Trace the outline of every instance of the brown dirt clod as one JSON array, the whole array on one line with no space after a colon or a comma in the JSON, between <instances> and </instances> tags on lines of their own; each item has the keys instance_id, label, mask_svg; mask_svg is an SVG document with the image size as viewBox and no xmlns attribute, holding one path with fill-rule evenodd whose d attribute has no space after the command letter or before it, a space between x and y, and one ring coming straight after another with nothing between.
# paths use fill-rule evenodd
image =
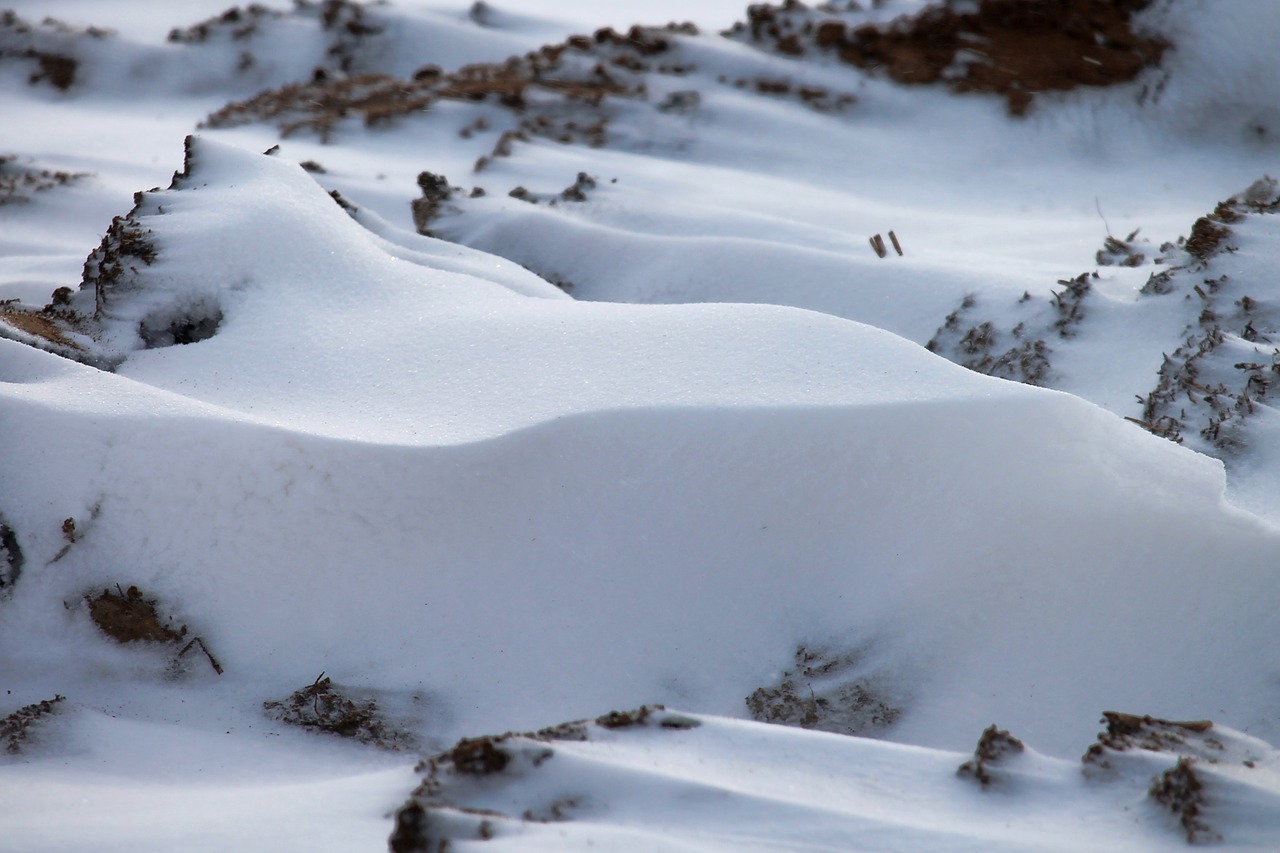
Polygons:
<instances>
[{"instance_id":1,"label":"brown dirt clod","mask_svg":"<svg viewBox=\"0 0 1280 853\"><path fill-rule=\"evenodd\" d=\"M973 758L961 764L957 770L958 776L975 778L985 787L996 780L990 771L990 765L999 763L1007 756L1023 752L1025 748L1021 740L1011 735L1007 730L1000 729L993 723L980 736Z\"/></svg>"},{"instance_id":2,"label":"brown dirt clod","mask_svg":"<svg viewBox=\"0 0 1280 853\"><path fill-rule=\"evenodd\" d=\"M478 738L465 738L459 741L449 753L449 757L455 769L460 773L479 776L502 772L511 760L511 754L497 746L503 738L487 737Z\"/></svg>"},{"instance_id":3,"label":"brown dirt clod","mask_svg":"<svg viewBox=\"0 0 1280 853\"><path fill-rule=\"evenodd\" d=\"M86 596L91 618L101 631L114 640L121 643L143 642L176 643L186 638L187 628L184 624L178 631L173 628L170 620L162 621L154 599L146 599L135 585L121 591L117 585L117 593L105 588L100 595L92 597Z\"/></svg>"}]
</instances>

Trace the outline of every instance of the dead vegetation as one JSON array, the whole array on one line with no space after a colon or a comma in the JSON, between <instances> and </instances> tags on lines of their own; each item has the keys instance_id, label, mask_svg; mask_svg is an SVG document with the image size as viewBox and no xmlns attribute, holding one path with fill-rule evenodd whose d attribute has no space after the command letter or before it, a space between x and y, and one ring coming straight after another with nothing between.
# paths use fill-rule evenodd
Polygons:
<instances>
[{"instance_id":1,"label":"dead vegetation","mask_svg":"<svg viewBox=\"0 0 1280 853\"><path fill-rule=\"evenodd\" d=\"M473 795L534 771L555 756L554 741L587 741L601 730L618 732L640 727L676 731L695 729L700 723L694 718L670 712L660 705L650 705L627 711L613 711L591 720L577 720L523 734L514 733L463 739L450 749L421 762L417 768L424 778L406 803L396 813L394 828L389 840L390 850L438 853L451 849L454 842L492 839L506 825L520 821L542 823L569 820L581 803L581 794L567 793L526 808L518 816L470 806L466 802Z\"/></svg>"},{"instance_id":2,"label":"dead vegetation","mask_svg":"<svg viewBox=\"0 0 1280 853\"><path fill-rule=\"evenodd\" d=\"M332 63L314 71L310 80L262 92L246 100L230 103L206 118L204 127L226 127L252 122L274 122L284 136L307 131L329 141L342 122L357 121L367 128L387 127L405 118L430 116L432 106L442 101L485 104L506 110L510 118L505 127L491 128L492 116L482 115L459 132L465 139L492 130L497 134L492 150L478 159L475 171L482 171L494 158L510 156L514 142L540 138L599 147L607 143L617 101L647 103L660 114L689 115L698 111L702 96L694 89L670 90L665 78L684 77L696 71L696 65L684 55L679 39L699 33L692 24L672 24L662 27L634 26L623 32L607 27L495 63L472 64L450 72L428 63L405 79L380 72L377 62L352 61L356 46L330 51ZM733 84L765 96L794 98L817 111L837 111L854 102L854 96L790 80L742 77ZM185 42L203 41L225 31L229 38L249 41L267 14L233 10L219 18L170 37ZM350 20L324 28L348 35L353 45L385 29L343 10ZM323 7L344 10L351 4L329 2ZM365 49L375 54L374 42Z\"/></svg>"},{"instance_id":3,"label":"dead vegetation","mask_svg":"<svg viewBox=\"0 0 1280 853\"><path fill-rule=\"evenodd\" d=\"M597 146L604 144L610 98L644 99L648 93L643 73L672 69L653 60L673 50L674 37L692 30L675 24L664 29L635 27L623 34L607 28L498 63L473 64L448 73L435 66L424 66L408 79L373 73L331 74L317 72L310 81L267 91L245 101L229 104L206 118L205 126L223 127L258 121L275 122L285 136L302 131L313 132L328 140L339 123L356 117L367 127L382 127L407 116L420 115L437 101L486 102L504 107L518 118L505 140L500 138L491 156L504 156L511 140L538 136L564 142L578 141Z\"/></svg>"},{"instance_id":4,"label":"dead vegetation","mask_svg":"<svg viewBox=\"0 0 1280 853\"><path fill-rule=\"evenodd\" d=\"M47 169L36 166L20 165L15 155L0 155L0 206L31 203L34 195L53 189L67 186L88 177L89 173Z\"/></svg>"},{"instance_id":5,"label":"dead vegetation","mask_svg":"<svg viewBox=\"0 0 1280 853\"><path fill-rule=\"evenodd\" d=\"M974 757L961 764L957 770L957 776L976 779L983 787L989 786L999 778L995 767L1011 755L1022 753L1025 748L1021 740L992 724L981 735L974 753Z\"/></svg>"},{"instance_id":6,"label":"dead vegetation","mask_svg":"<svg viewBox=\"0 0 1280 853\"><path fill-rule=\"evenodd\" d=\"M430 235L429 224L440 212L443 205L457 189L450 186L446 177L425 171L419 174L417 181L422 196L411 201L411 213L415 228L421 234Z\"/></svg>"},{"instance_id":7,"label":"dead vegetation","mask_svg":"<svg viewBox=\"0 0 1280 853\"><path fill-rule=\"evenodd\" d=\"M1185 747L1189 736L1206 735L1213 727L1212 721L1174 721L1156 718L1146 715L1137 715L1111 711L1105 711L1102 720L1107 728L1098 735L1097 741L1088 748L1082 759L1085 764L1106 767L1110 754L1142 749L1151 752L1176 752Z\"/></svg>"},{"instance_id":8,"label":"dead vegetation","mask_svg":"<svg viewBox=\"0 0 1280 853\"><path fill-rule=\"evenodd\" d=\"M171 646L177 649L173 661L175 674L186 656L198 647L216 673L222 675L223 668L201 638L196 635L187 640L188 628L185 624L175 627L172 617L161 617L157 599L147 597L134 585L124 589L117 585L115 591L104 588L100 594L84 596L91 620L107 637L121 644L142 643Z\"/></svg>"},{"instance_id":9,"label":"dead vegetation","mask_svg":"<svg viewBox=\"0 0 1280 853\"><path fill-rule=\"evenodd\" d=\"M1116 774L1125 763L1144 769L1149 766L1149 759L1157 755L1177 756L1175 763L1152 778L1147 793L1152 801L1172 813L1189 843L1221 840L1221 836L1210 827L1206 816L1208 775L1196 769L1239 761L1241 766L1251 768L1257 765L1247 752L1242 755L1238 746L1227 747L1231 739L1218 736L1211 721L1174 721L1117 712L1104 712L1103 718L1106 728L1084 754L1082 759L1087 775L1104 778Z\"/></svg>"},{"instance_id":10,"label":"dead vegetation","mask_svg":"<svg viewBox=\"0 0 1280 853\"><path fill-rule=\"evenodd\" d=\"M142 226L139 221L143 194L139 193L135 198L135 206L128 214L114 218L99 246L86 259L83 269L81 288L91 287L95 294L96 312L103 311L116 294L134 288L140 268L153 264L159 253L150 231Z\"/></svg>"},{"instance_id":11,"label":"dead vegetation","mask_svg":"<svg viewBox=\"0 0 1280 853\"><path fill-rule=\"evenodd\" d=\"M833 91L824 86L804 83L796 83L784 78L768 77L738 77L731 80L722 75L718 82L727 83L738 89L750 91L760 95L784 99L794 99L817 112L828 113L841 113L857 103L857 97L850 93Z\"/></svg>"},{"instance_id":12,"label":"dead vegetation","mask_svg":"<svg viewBox=\"0 0 1280 853\"><path fill-rule=\"evenodd\" d=\"M386 52L386 42L380 37L394 29L394 21L378 12L379 3L361 3L350 0L294 0L292 8L287 10L272 9L257 3L230 8L218 15L191 26L171 30L167 37L170 43L195 46L210 43L234 44L240 48L237 70L244 73L259 64L256 40L267 32L271 25L281 20L312 25L317 29L324 48L325 64L315 69L314 76L324 77L362 73L379 63L381 55Z\"/></svg>"},{"instance_id":13,"label":"dead vegetation","mask_svg":"<svg viewBox=\"0 0 1280 853\"><path fill-rule=\"evenodd\" d=\"M56 695L51 699L45 700L22 707L0 720L0 740L5 743L6 752L11 755L19 754L30 737L34 727L56 712L57 706L66 699L60 695Z\"/></svg>"},{"instance_id":14,"label":"dead vegetation","mask_svg":"<svg viewBox=\"0 0 1280 853\"><path fill-rule=\"evenodd\" d=\"M991 320L973 320L971 315L978 302L975 295L965 296L959 307L946 317L943 324L927 343L926 348L976 372L1037 386L1047 384L1052 368L1050 358L1052 351L1047 342L1054 324L1062 319L1062 310L1046 318L1043 308L1028 292L1018 302L1027 317L1007 332L996 328ZM1069 317L1075 315L1077 323L1082 310L1079 303L1088 290L1072 290L1068 281L1066 302L1059 301Z\"/></svg>"},{"instance_id":15,"label":"dead vegetation","mask_svg":"<svg viewBox=\"0 0 1280 853\"><path fill-rule=\"evenodd\" d=\"M1189 259L1151 276L1142 292L1149 297L1181 292L1193 316L1176 348L1164 353L1154 389L1136 398L1142 407L1141 417L1129 419L1151 432L1179 443L1190 434L1199 438L1199 448L1217 454L1234 455L1248 446L1244 425L1274 393L1280 370L1280 314L1271 303L1241 292L1228 273L1211 275L1218 256L1234 252L1231 227L1251 216L1274 214L1280 207L1280 184L1268 177L1255 182L1247 190L1218 204L1213 212L1195 221L1188 239L1179 242Z\"/></svg>"},{"instance_id":16,"label":"dead vegetation","mask_svg":"<svg viewBox=\"0 0 1280 853\"><path fill-rule=\"evenodd\" d=\"M1204 787L1194 768L1195 760L1184 756L1179 758L1176 764L1153 781L1149 789L1149 796L1158 803L1168 808L1177 818L1179 824L1185 832L1188 843L1220 839L1219 835L1211 830L1201 816L1204 803Z\"/></svg>"},{"instance_id":17,"label":"dead vegetation","mask_svg":"<svg viewBox=\"0 0 1280 853\"><path fill-rule=\"evenodd\" d=\"M1160 245L1157 255L1152 245L1147 241L1139 237L1140 230L1134 230L1123 239L1117 238L1108 233L1104 240L1104 245L1095 255L1095 261L1100 266L1140 267L1152 259L1157 265L1167 262L1167 254L1173 252L1177 247L1170 243Z\"/></svg>"},{"instance_id":18,"label":"dead vegetation","mask_svg":"<svg viewBox=\"0 0 1280 853\"><path fill-rule=\"evenodd\" d=\"M23 552L18 541L16 533L2 517L0 517L0 598L6 597L10 594L21 575L25 560Z\"/></svg>"},{"instance_id":19,"label":"dead vegetation","mask_svg":"<svg viewBox=\"0 0 1280 853\"><path fill-rule=\"evenodd\" d=\"M1139 266L1150 261L1163 268L1151 274L1140 292L1145 298L1181 294L1190 320L1179 338L1162 355L1154 388L1136 396L1141 416L1126 419L1159 436L1181 444L1188 440L1199 450L1229 460L1248 448L1247 422L1274 398L1280 375L1280 310L1270 301L1242 291L1229 274L1215 269L1221 258L1235 253L1234 230L1249 224L1249 218L1275 214L1280 207L1280 183L1266 176L1241 193L1219 203L1211 213L1196 220L1188 237L1161 245L1157 252L1139 245L1136 231L1121 240L1109 236L1097 259L1101 265ZM1097 272L1058 281L1064 289L1052 292L1046 303L1027 292L1013 308L1016 321L1006 330L991 320L976 318L977 297L967 296L927 343L927 348L977 372L1035 385L1052 381L1050 340L1070 340L1087 324Z\"/></svg>"},{"instance_id":20,"label":"dead vegetation","mask_svg":"<svg viewBox=\"0 0 1280 853\"><path fill-rule=\"evenodd\" d=\"M37 24L26 21L11 10L0 11L0 62L17 61L26 63L31 69L27 80L30 85L45 83L59 91L67 91L77 82L82 61L75 55L76 43L83 38L104 39L114 35L108 30L95 27L78 28L49 17L45 18Z\"/></svg>"},{"instance_id":21,"label":"dead vegetation","mask_svg":"<svg viewBox=\"0 0 1280 853\"><path fill-rule=\"evenodd\" d=\"M784 672L777 686L758 688L744 700L751 717L758 721L845 734L868 734L885 730L898 720L904 710L890 699L881 678L867 672L864 650L841 653L801 645L796 649L793 668Z\"/></svg>"},{"instance_id":22,"label":"dead vegetation","mask_svg":"<svg viewBox=\"0 0 1280 853\"><path fill-rule=\"evenodd\" d=\"M413 736L385 720L375 700L367 699L358 702L345 694L322 673L313 683L294 692L285 700L264 702L264 711L270 718L311 731L352 739L358 742L388 750L410 749L416 744Z\"/></svg>"},{"instance_id":23,"label":"dead vegetation","mask_svg":"<svg viewBox=\"0 0 1280 853\"><path fill-rule=\"evenodd\" d=\"M844 63L885 76L901 84L944 84L956 92L982 92L1003 95L1012 114L1024 115L1037 94L1086 86L1108 86L1134 80L1144 69L1158 64L1168 44L1134 29L1132 15L1149 5L1149 0L980 0L973 4L932 4L914 16L903 16L883 26L860 21L858 4L849 4L843 16L831 3L814 9L794 0L779 5L755 4L748 7L746 22L736 24L726 35L765 46L785 56L799 57L812 53L833 56Z\"/></svg>"}]
</instances>

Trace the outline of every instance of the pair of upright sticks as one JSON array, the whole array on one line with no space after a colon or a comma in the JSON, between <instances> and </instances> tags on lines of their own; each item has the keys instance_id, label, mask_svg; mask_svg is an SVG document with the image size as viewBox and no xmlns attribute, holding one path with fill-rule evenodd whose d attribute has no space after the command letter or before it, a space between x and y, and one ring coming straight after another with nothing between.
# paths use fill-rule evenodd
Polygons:
<instances>
[{"instance_id":1,"label":"pair of upright sticks","mask_svg":"<svg viewBox=\"0 0 1280 853\"><path fill-rule=\"evenodd\" d=\"M868 240L879 258L883 258L887 256L887 251L884 240L878 232ZM894 231L890 230L888 235L894 249L898 256L903 256L903 251Z\"/></svg>"}]
</instances>

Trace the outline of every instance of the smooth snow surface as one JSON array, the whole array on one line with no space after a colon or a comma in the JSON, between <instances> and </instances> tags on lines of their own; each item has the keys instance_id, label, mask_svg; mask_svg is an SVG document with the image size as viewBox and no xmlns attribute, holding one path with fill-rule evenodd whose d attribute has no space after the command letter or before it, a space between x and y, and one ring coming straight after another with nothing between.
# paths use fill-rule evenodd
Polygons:
<instances>
[{"instance_id":1,"label":"smooth snow surface","mask_svg":"<svg viewBox=\"0 0 1280 853\"><path fill-rule=\"evenodd\" d=\"M0 434L0 751L0 850L385 850L399 810L430 771L413 765L469 736L537 728L657 702L682 710L630 728L591 724L585 740L514 740L512 766L490 776L459 771L419 798L452 850L1165 850L1208 839L1229 850L1271 850L1280 834L1280 652L1274 642L1280 610L1280 455L1269 393L1280 315L1271 308L1280 238L1268 185L1242 196L1211 253L1176 241L1217 204L1277 170L1280 89L1271 56L1280 16L1268 3L1154 2L1139 21L1176 44L1159 66L1118 87L1045 94L1019 119L997 97L899 85L816 54L794 58L718 32L745 14L735 5L399 2L353 7L272 3L171 42L166 33L223 13L223 3L20 2L0 26L1 133ZM497 99L448 98L368 126L353 112L323 135L259 120L197 127L224 104L320 75L415 75L521 55L576 32L688 18L702 30L664 33L671 45L644 70L613 62L645 91L591 102L532 88L520 113ZM399 752L300 729L263 707L304 690L300 713L319 712L327 679L359 704L372 702ZM1216 724L1154 752L1118 750L1105 774L1080 759L1107 709ZM104 589L121 601L152 601L175 643L114 643L94 623ZM1027 743L987 788L955 772L993 721ZM1205 794L1189 825L1148 790L1187 755ZM981 361L1036 339L1045 346L1038 388L969 370L1027 379ZM1148 395L1176 385L1183 445L1159 437ZM788 720L841 734L753 723L749 699L793 693ZM76 56L77 80L63 92L42 79L28 48ZM79 280L105 268L113 233L124 265L100 294ZM451 186L425 223L410 215L432 176ZM875 24L926 5L892 1L847 17ZM905 253L876 257L867 238L893 230ZM65 695L28 726L19 708ZM56 287L77 289L40 315ZM1097 252L1139 228L1109 259Z\"/></svg>"}]
</instances>

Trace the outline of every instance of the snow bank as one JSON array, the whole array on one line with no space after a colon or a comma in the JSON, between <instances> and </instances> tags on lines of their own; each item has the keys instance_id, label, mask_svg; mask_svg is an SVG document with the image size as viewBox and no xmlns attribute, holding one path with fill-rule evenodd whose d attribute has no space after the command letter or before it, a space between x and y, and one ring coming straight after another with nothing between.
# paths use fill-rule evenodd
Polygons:
<instances>
[{"instance_id":1,"label":"snow bank","mask_svg":"<svg viewBox=\"0 0 1280 853\"><path fill-rule=\"evenodd\" d=\"M116 376L24 351L3 388L10 449L2 468L7 491L26 497L8 513L32 567L46 566L62 548L61 519L77 518L77 541L52 567L27 569L7 630L39 636L44 664L103 655L95 643L67 648L68 623L85 626L80 594L119 582L160 596L216 650L231 682L278 697L321 670L369 689L416 685L435 697L427 738L566 718L593 708L661 699L720 713L742 713L743 696L770 681L798 644L859 651L858 679L904 712L898 733L913 742L958 746L994 714L1050 747L1073 743L1101 707L1137 707L1170 716L1195 716L1212 703L1220 719L1269 734L1266 643L1277 586L1264 572L1275 534L1221 504L1222 470L1076 400L970 374L886 333L820 315L760 306L629 307L520 296L499 284L394 260L296 166L197 140L190 175L175 189L143 199L158 258L133 285L145 300L216 289L225 318L209 340L131 353Z\"/></svg>"}]
</instances>

